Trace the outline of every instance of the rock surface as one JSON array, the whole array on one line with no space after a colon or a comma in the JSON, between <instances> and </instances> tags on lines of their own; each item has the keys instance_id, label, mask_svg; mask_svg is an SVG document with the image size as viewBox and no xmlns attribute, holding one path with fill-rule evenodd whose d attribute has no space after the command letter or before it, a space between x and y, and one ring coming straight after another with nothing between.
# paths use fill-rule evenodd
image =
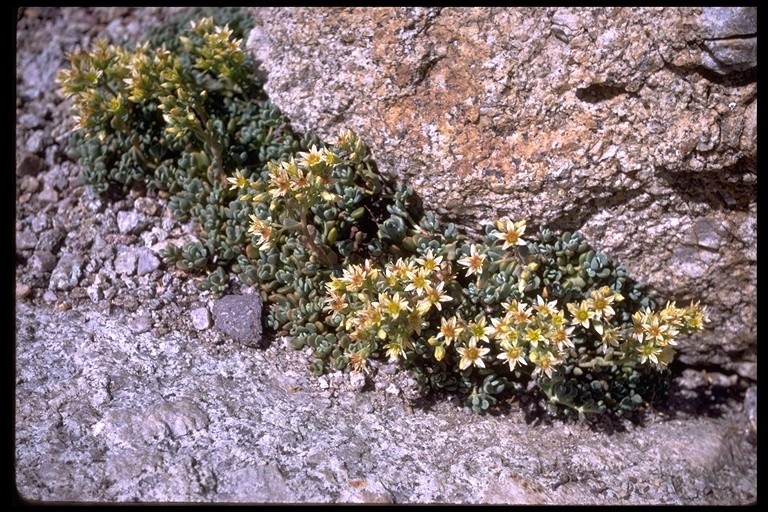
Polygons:
<instances>
[{"instance_id":1,"label":"rock surface","mask_svg":"<svg viewBox=\"0 0 768 512\"><path fill-rule=\"evenodd\" d=\"M294 503L747 504L757 502L756 384L733 373L682 367L676 371L671 400L642 414L637 421L607 421L588 426L551 420L540 414L535 401L506 403L497 415L475 416L448 395L419 399L410 376L393 365L377 363L366 373L332 374L317 378L308 370L310 356L265 331L261 348L246 347L211 324L212 297L199 291L193 277L163 265L156 254L166 243L194 239L197 228L171 219L166 198L134 192L119 198L99 198L77 183L77 166L66 157L66 130L72 126L70 106L57 92L52 79L67 52L103 36L112 41L137 40L147 29L187 10L178 8L25 8L17 16L15 331L15 497L33 505L57 502L122 503Z\"/></svg>"},{"instance_id":2,"label":"rock surface","mask_svg":"<svg viewBox=\"0 0 768 512\"><path fill-rule=\"evenodd\" d=\"M123 330L124 315L75 310L57 312L20 304L18 308L16 403L16 485L23 498L40 501L330 503L647 504L746 504L756 499L756 451L745 433L748 428L742 410L715 418L681 415L680 403L674 417L655 414L646 425L627 425L619 432L596 431L579 424L529 423L520 409L497 416L478 416L443 399L410 407L381 367L368 390L354 390L350 374L334 374L318 380L295 360L307 360L280 342L264 350L247 349L232 341L216 343L186 332L157 336L151 333L133 334ZM395 393L376 391L376 381L394 387Z\"/></svg>"},{"instance_id":3,"label":"rock surface","mask_svg":"<svg viewBox=\"0 0 768 512\"><path fill-rule=\"evenodd\" d=\"M267 93L301 131L311 130L330 141L343 128L351 128L369 143L380 172L413 185L427 207L472 234L483 224L505 215L559 231L580 230L595 247L621 262L636 280L648 284L661 302L701 300L713 320L708 332L681 341L679 358L687 364L719 368L756 380L756 88L756 8L748 8L553 8L254 8L257 25L248 42L265 78Z\"/></svg>"}]
</instances>

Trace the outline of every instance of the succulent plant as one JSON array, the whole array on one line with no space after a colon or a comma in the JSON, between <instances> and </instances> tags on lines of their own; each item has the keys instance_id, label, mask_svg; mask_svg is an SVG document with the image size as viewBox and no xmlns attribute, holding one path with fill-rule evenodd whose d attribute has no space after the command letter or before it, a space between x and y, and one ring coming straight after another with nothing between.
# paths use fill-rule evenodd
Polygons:
<instances>
[{"instance_id":1,"label":"succulent plant","mask_svg":"<svg viewBox=\"0 0 768 512\"><path fill-rule=\"evenodd\" d=\"M312 349L311 372L364 369L371 358L391 358L411 370L424 393L441 390L459 393L475 412L493 411L504 397L526 392L531 382L542 392L548 412L585 421L593 414L610 413L628 416L648 401L664 395L676 337L701 330L709 319L698 302L681 309L671 302L661 309L625 269L591 246L579 233L556 234L544 226L531 230L526 221L504 218L485 226L481 240L462 239L454 225L442 225L433 212L423 210L411 186L380 180L366 144L350 130L342 130L334 141L324 142L313 134L295 135L281 112L266 98L242 43L248 24L234 11L226 11L232 26L219 26L213 18L189 19L185 27L175 24L134 48L112 46L100 40L91 52L80 51L70 55L71 67L58 73L63 92L73 97L79 123L70 140L70 154L81 163L83 179L97 191L124 190L139 184L168 193L174 216L200 224L201 235L180 247L170 244L161 252L167 264L200 275L200 289L217 296L227 292L232 277L257 288L268 305L266 323L271 329L290 336L292 347Z\"/></svg>"}]
</instances>

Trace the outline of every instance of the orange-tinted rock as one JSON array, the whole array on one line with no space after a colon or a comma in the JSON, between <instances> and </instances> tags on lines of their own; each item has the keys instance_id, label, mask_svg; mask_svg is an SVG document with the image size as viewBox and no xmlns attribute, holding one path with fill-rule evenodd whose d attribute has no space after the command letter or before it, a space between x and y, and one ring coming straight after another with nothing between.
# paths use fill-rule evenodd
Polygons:
<instances>
[{"instance_id":1,"label":"orange-tinted rock","mask_svg":"<svg viewBox=\"0 0 768 512\"><path fill-rule=\"evenodd\" d=\"M342 128L353 128L370 146L382 174L410 183L423 198L425 207L472 235L485 223L504 215L560 230L580 230L594 246L621 262L637 280L648 284L661 300L702 300L713 319L707 333L680 342L681 359L688 362L703 360L755 377L756 319L756 68L751 63L753 9L669 8L484 8L254 8L255 28L248 43L267 78L266 91L300 131L312 131L331 141ZM729 50L714 54L706 48L724 31L742 41ZM696 233L706 223L709 237L703 246Z\"/></svg>"}]
</instances>

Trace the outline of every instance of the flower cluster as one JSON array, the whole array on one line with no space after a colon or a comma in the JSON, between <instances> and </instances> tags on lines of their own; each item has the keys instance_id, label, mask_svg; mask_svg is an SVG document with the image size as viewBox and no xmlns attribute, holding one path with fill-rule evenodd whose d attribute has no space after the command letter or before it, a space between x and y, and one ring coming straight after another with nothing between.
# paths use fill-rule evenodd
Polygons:
<instances>
[{"instance_id":1,"label":"flower cluster","mask_svg":"<svg viewBox=\"0 0 768 512\"><path fill-rule=\"evenodd\" d=\"M247 56L243 49L243 39L234 37L234 31L227 25L223 26L216 26L212 17L207 17L199 20L192 20L190 33L179 38L184 48L193 58L192 67L210 73L213 77L230 79L230 86L248 82L248 70L244 66L247 60Z\"/></svg>"},{"instance_id":2,"label":"flower cluster","mask_svg":"<svg viewBox=\"0 0 768 512\"><path fill-rule=\"evenodd\" d=\"M94 135L103 141L106 136L106 129L120 123L126 113L126 100L125 81L130 74L131 53L107 43L106 39L98 39L92 52L77 49L67 55L71 67L57 71L57 80L61 85L61 91L67 97L74 97L76 129L86 131L89 136Z\"/></svg>"},{"instance_id":3,"label":"flower cluster","mask_svg":"<svg viewBox=\"0 0 768 512\"><path fill-rule=\"evenodd\" d=\"M497 400L493 397L514 386L513 382L528 379L537 380L554 410L569 408L581 417L588 412L602 412L610 405L622 413L633 410L641 396L636 385L625 389L611 374L620 367L635 372L652 366L663 372L674 354L671 347L679 334L700 331L708 319L698 302L681 309L670 303L661 311L652 310L651 301L641 296L637 285L629 286L620 267L613 267L604 255L590 251L577 235L566 234L555 243L548 229L525 239L526 221L503 218L488 228L484 243L467 243L437 234L434 219L421 222L412 235L397 238L410 256L341 266L341 273L332 275L325 298L326 324L336 328L335 339L351 340L355 349L364 346L367 355L380 353L414 369L422 378L426 388L466 389L467 402L476 410L485 410ZM583 402L570 396L571 392L583 395ZM614 390L603 394L603 387Z\"/></svg>"},{"instance_id":4,"label":"flower cluster","mask_svg":"<svg viewBox=\"0 0 768 512\"><path fill-rule=\"evenodd\" d=\"M435 256L430 249L423 257L412 256L388 262L381 269L368 260L361 264L353 264L344 269L341 276L332 276L326 286L328 291L325 308L329 313L328 323L348 332L351 339L370 348L370 352L375 353L381 343L387 356L396 358L414 349L413 340L431 325L430 319L443 311L443 303L450 303L455 299L445 291L453 280L449 266L442 261L442 256Z\"/></svg>"},{"instance_id":5,"label":"flower cluster","mask_svg":"<svg viewBox=\"0 0 768 512\"><path fill-rule=\"evenodd\" d=\"M362 180L368 185L375 183L374 188L378 186L378 180L364 177L371 174L366 159L367 149L350 130L343 130L332 146L323 146L319 148L314 144L306 151L300 151L283 160L267 162L266 179L251 181L239 170L227 179L231 189L240 192L240 201L268 204L268 208L261 210L261 216L251 213L248 233L256 236L255 245L262 249L270 249L278 238L291 232L298 232L297 240L312 253L312 257L324 265L333 265L338 259L333 247L339 236L339 212L347 222L359 219L364 214L364 207L358 205L364 196L373 194L374 190L353 186L349 178ZM322 212L322 231L314 220L317 212ZM355 167L351 174L350 167Z\"/></svg>"},{"instance_id":6,"label":"flower cluster","mask_svg":"<svg viewBox=\"0 0 768 512\"><path fill-rule=\"evenodd\" d=\"M344 164L339 156L326 147L319 150L314 144L308 152L298 152L299 159L292 157L288 160L277 163L268 162L268 182L247 182L239 171L233 178L227 178L233 189L245 191L240 200L264 201L269 199L269 213L265 220L251 214L249 233L258 235L257 245L268 249L280 234L288 230L300 230L301 240L307 247L315 252L322 262L327 264L335 262L335 254L332 250L322 247L323 240L318 239L318 229L308 221L311 209L320 203L332 204L340 200L340 196L329 191L333 182L332 171L334 167ZM334 244L338 232L334 225L325 234L325 241Z\"/></svg>"},{"instance_id":7,"label":"flower cluster","mask_svg":"<svg viewBox=\"0 0 768 512\"><path fill-rule=\"evenodd\" d=\"M407 357L424 340L433 349L428 354L437 362L443 361L450 349L457 373L471 367L484 368L505 364L511 374L521 366L529 366L528 374L532 377L541 374L551 378L554 370L575 356L574 331L579 327L582 334L591 328L599 342L602 365L614 365L639 358L643 365L648 360L661 368L670 362L675 337L683 330L692 332L700 329L706 319L703 309L696 303L687 308L678 308L672 303L658 313L647 308L632 315L633 327L623 329L611 323L615 313L612 304L623 301L624 297L606 286L589 292L589 298L563 304L545 299L540 295L502 303L503 316L491 316L481 313L471 319L464 319L452 306L460 301L460 288L450 262L428 249L423 257L412 256L377 267L369 261L344 268L340 277L332 276L326 286L325 309L330 315L328 323L348 333L350 338L369 347L369 353L376 353L380 345L389 358ZM456 262L466 267L466 277L478 271L483 259L473 243L469 255ZM587 366L594 366L597 360L589 358Z\"/></svg>"},{"instance_id":8,"label":"flower cluster","mask_svg":"<svg viewBox=\"0 0 768 512\"><path fill-rule=\"evenodd\" d=\"M655 365L664 366L673 360L674 353L673 346L677 345L676 338L682 333L686 334L703 330L704 326L709 320L706 314L706 307L692 301L688 308L678 308L674 302L669 303L660 311L652 311L648 308L635 312L632 316L632 324L631 334L623 348L623 352L632 353L633 351L640 354L640 363L643 364L649 361Z\"/></svg>"},{"instance_id":9,"label":"flower cluster","mask_svg":"<svg viewBox=\"0 0 768 512\"><path fill-rule=\"evenodd\" d=\"M187 144L189 135L196 137L211 158L213 175L221 177L225 166L226 126L210 114L209 104L220 100L211 91L226 91L223 96L248 95L254 86L250 64L241 39L235 38L231 29L214 25L212 17L190 23L188 35L180 37L185 54L176 54L163 47L152 47L147 41L130 51L122 47L109 44L103 39L98 40L94 51L77 50L68 56L71 66L58 72L57 79L65 96L74 97L76 126L84 138L96 137L103 143L115 132L131 132L140 119L157 118L156 111L162 114L163 136ZM135 136L130 149L141 164L153 170L161 164L144 150L144 146Z\"/></svg>"}]
</instances>

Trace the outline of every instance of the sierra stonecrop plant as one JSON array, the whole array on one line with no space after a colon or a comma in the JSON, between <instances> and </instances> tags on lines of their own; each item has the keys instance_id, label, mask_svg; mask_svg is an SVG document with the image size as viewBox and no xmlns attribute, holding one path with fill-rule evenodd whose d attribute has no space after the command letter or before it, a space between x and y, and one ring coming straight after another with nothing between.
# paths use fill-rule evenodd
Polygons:
<instances>
[{"instance_id":1,"label":"sierra stonecrop plant","mask_svg":"<svg viewBox=\"0 0 768 512\"><path fill-rule=\"evenodd\" d=\"M350 130L342 130L336 140L325 143L313 135L295 136L283 115L266 98L242 43L248 17L227 11L227 24L218 24L210 17L172 24L141 45L120 47L99 40L93 49L70 54L71 67L58 73L63 92L73 98L78 123L70 139L70 155L81 163L83 180L99 193L141 185L166 196L174 215L200 224L200 237L179 247L171 244L162 252L167 262L182 270L202 274L200 287L217 296L228 291L232 275L257 288L268 304L266 323L275 331L289 336L295 348L309 347L312 354L311 370L318 374L334 370L366 371L372 358L389 358L412 370L423 391L444 390L461 394L469 407L478 412L493 410L499 399L538 387L549 412L587 420L589 414L608 411L627 416L648 401L664 396L677 337L702 330L707 320L705 308L694 302L682 309L670 301L662 308L609 257L593 250L579 233L556 234L543 226L532 232L524 219L502 218L485 227L482 240L462 240L453 224L442 226L431 211L418 214L413 189L400 183L390 189L379 181L367 145Z\"/></svg>"}]
</instances>

